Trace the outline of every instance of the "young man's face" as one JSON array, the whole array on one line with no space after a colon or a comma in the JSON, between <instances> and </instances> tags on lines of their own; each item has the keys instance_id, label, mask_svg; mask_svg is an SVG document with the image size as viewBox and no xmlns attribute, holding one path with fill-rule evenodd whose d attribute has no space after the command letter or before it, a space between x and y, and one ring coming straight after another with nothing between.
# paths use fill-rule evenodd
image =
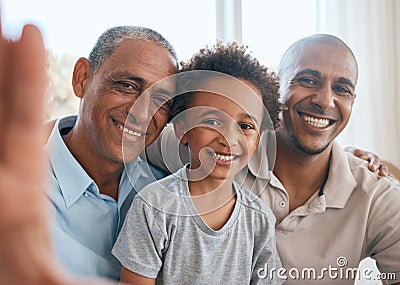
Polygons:
<instances>
[{"instance_id":1,"label":"young man's face","mask_svg":"<svg viewBox=\"0 0 400 285\"><path fill-rule=\"evenodd\" d=\"M305 46L303 50L293 55L293 64L281 76L281 89L283 104L288 108L282 112L282 124L279 132L289 139L291 144L303 153L316 154L323 152L344 128L349 120L354 100L354 90L357 79L357 65L350 52L342 48L333 46L313 43Z\"/></svg>"},{"instance_id":2,"label":"young man's face","mask_svg":"<svg viewBox=\"0 0 400 285\"><path fill-rule=\"evenodd\" d=\"M208 92L196 92L193 96L188 110L186 110L183 118L186 132L181 139L181 143L187 143L190 151L190 169L200 169L204 176L219 179L225 179L233 176L245 166L256 149L259 141L259 131L263 117L264 111L260 93L251 83L243 81L254 91L248 89L249 95L242 94L249 101L254 100L255 102L250 109L244 110L237 101L222 95Z\"/></svg>"},{"instance_id":3,"label":"young man's face","mask_svg":"<svg viewBox=\"0 0 400 285\"><path fill-rule=\"evenodd\" d=\"M176 66L173 57L168 50L154 43L140 40L125 40L110 57L105 60L95 73L90 75L84 88L81 105L80 118L98 152L107 159L118 163L135 160L144 147L152 143L162 130L168 119L168 109L165 105L158 109L164 100L175 92L175 86L172 80L163 84L152 87L150 92L142 93L155 83L176 72ZM121 145L124 141L124 149Z\"/></svg>"}]
</instances>

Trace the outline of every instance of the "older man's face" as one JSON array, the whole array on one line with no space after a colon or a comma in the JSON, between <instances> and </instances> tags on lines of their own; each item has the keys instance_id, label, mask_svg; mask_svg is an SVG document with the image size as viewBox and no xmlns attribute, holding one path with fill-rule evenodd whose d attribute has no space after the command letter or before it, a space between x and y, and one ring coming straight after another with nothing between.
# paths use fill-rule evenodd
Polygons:
<instances>
[{"instance_id":1,"label":"older man's face","mask_svg":"<svg viewBox=\"0 0 400 285\"><path fill-rule=\"evenodd\" d=\"M125 40L110 57L106 59L96 72L88 79L82 99L80 114L81 123L85 125L88 132L88 136L99 154L109 160L120 163L124 161L133 161L145 146L153 142L162 130L168 119L168 107L162 104L175 92L175 86L172 80L155 86L151 86L176 72L176 65L173 57L168 50L155 43L139 40ZM124 142L124 151L122 146Z\"/></svg>"},{"instance_id":2,"label":"older man's face","mask_svg":"<svg viewBox=\"0 0 400 285\"><path fill-rule=\"evenodd\" d=\"M293 63L282 75L282 94L283 102L287 109L283 111L282 127L279 131L284 132L297 149L308 154L315 154L323 152L344 128L349 120L355 96L354 90L357 79L357 65L350 52L342 48L329 45L313 43L306 45L304 49L293 56Z\"/></svg>"}]
</instances>

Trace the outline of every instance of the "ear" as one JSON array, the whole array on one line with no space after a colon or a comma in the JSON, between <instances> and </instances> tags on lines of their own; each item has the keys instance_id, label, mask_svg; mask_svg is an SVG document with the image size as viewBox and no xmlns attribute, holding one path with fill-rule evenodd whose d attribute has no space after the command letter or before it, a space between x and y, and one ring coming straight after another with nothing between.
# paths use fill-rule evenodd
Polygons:
<instances>
[{"instance_id":1,"label":"ear","mask_svg":"<svg viewBox=\"0 0 400 285\"><path fill-rule=\"evenodd\" d=\"M74 67L72 79L72 85L74 92L77 97L82 98L83 96L85 87L88 81L87 82L88 78L92 75L91 67L90 63L88 59L82 57L76 62Z\"/></svg>"},{"instance_id":2,"label":"ear","mask_svg":"<svg viewBox=\"0 0 400 285\"><path fill-rule=\"evenodd\" d=\"M174 130L176 136L180 141L181 144L187 145L188 142L186 133L184 123L182 120L175 120L177 121L173 122Z\"/></svg>"}]
</instances>

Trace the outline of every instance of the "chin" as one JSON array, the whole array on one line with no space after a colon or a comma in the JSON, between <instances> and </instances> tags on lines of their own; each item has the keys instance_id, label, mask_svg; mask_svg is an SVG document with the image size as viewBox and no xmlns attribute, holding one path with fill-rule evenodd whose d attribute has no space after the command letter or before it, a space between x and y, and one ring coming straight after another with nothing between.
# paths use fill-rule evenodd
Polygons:
<instances>
[{"instance_id":1,"label":"chin","mask_svg":"<svg viewBox=\"0 0 400 285\"><path fill-rule=\"evenodd\" d=\"M300 142L294 135L290 135L291 142L296 148L297 149L306 154L312 155L316 155L321 153L325 151L329 146L332 143L330 142L323 145L310 145L303 143Z\"/></svg>"}]
</instances>

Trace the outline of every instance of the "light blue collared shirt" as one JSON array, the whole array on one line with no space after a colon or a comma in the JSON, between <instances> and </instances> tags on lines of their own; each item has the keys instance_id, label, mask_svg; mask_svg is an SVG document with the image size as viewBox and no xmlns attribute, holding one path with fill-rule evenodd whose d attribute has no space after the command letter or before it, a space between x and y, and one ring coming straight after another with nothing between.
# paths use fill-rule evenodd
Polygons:
<instances>
[{"instance_id":1,"label":"light blue collared shirt","mask_svg":"<svg viewBox=\"0 0 400 285\"><path fill-rule=\"evenodd\" d=\"M60 133L62 129L74 127L77 116L70 116L57 120L45 149L49 159L49 187L48 196L55 212L51 230L55 254L63 266L74 274L88 276L101 276L118 280L120 275L120 262L110 253L134 196L143 187L154 180L145 162L138 158L130 164L127 171L123 171L119 185L118 202L106 195L100 193L96 184L72 155L65 144Z\"/></svg>"}]
</instances>

